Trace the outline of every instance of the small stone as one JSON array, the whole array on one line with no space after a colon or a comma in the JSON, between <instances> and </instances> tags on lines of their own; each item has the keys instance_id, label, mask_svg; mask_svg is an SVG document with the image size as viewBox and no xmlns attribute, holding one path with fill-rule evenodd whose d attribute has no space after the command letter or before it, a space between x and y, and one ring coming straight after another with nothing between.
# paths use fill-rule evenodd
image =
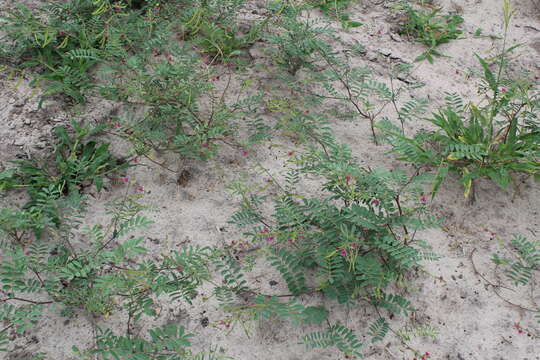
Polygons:
<instances>
[{"instance_id":1,"label":"small stone","mask_svg":"<svg viewBox=\"0 0 540 360\"><path fill-rule=\"evenodd\" d=\"M402 39L399 34L395 33L390 33L390 38L395 41L398 42L402 42Z\"/></svg>"},{"instance_id":2,"label":"small stone","mask_svg":"<svg viewBox=\"0 0 540 360\"><path fill-rule=\"evenodd\" d=\"M24 136L20 136L16 138L13 143L16 146L22 146L27 142L27 138Z\"/></svg>"},{"instance_id":3,"label":"small stone","mask_svg":"<svg viewBox=\"0 0 540 360\"><path fill-rule=\"evenodd\" d=\"M370 51L369 50L366 54L366 59L372 62L378 61L377 60L378 58L377 53Z\"/></svg>"},{"instance_id":4,"label":"small stone","mask_svg":"<svg viewBox=\"0 0 540 360\"><path fill-rule=\"evenodd\" d=\"M269 283L270 286L274 286L278 284L278 282L273 280L270 280Z\"/></svg>"},{"instance_id":5,"label":"small stone","mask_svg":"<svg viewBox=\"0 0 540 360\"><path fill-rule=\"evenodd\" d=\"M209 325L209 321L208 317L205 317L201 319L200 322L202 327L207 327Z\"/></svg>"},{"instance_id":6,"label":"small stone","mask_svg":"<svg viewBox=\"0 0 540 360\"><path fill-rule=\"evenodd\" d=\"M378 52L384 56L389 56L393 53L392 52L391 50L386 48L381 48L383 49L379 49Z\"/></svg>"}]
</instances>

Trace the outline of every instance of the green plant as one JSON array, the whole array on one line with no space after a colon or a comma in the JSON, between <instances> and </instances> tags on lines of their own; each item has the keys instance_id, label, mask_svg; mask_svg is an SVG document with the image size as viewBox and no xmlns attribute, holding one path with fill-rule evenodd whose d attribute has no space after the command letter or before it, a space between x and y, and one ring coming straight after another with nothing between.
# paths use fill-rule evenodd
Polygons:
<instances>
[{"instance_id":1,"label":"green plant","mask_svg":"<svg viewBox=\"0 0 540 360\"><path fill-rule=\"evenodd\" d=\"M137 259L148 251L143 247L144 238L126 235L136 230L147 228L152 222L138 214L144 207L136 202L137 196L129 195L111 205L112 221L106 226L95 225L86 229L85 239L88 245L83 247L77 245L77 236L73 230L79 219L72 209L66 209L58 231L52 232L46 241L37 239L30 243L20 243L2 242L4 258L0 264L0 289L2 308L1 317L8 321L8 326L24 331L28 323L35 322L41 313L43 305L60 304L69 309L82 310L97 316L107 315L116 310L124 310L128 313L127 336L131 336L132 323L139 320L143 315L150 316L156 315L154 297L166 294L175 300L182 299L188 302L195 296L197 287L210 276L208 268L214 252L207 248L189 247L163 255L158 262ZM131 342L108 336L108 340L98 341L98 352L105 360L118 345L118 351L140 351L140 340L135 339ZM171 331L155 329L154 334ZM163 359L177 359L175 356Z\"/></svg>"},{"instance_id":2,"label":"green plant","mask_svg":"<svg viewBox=\"0 0 540 360\"><path fill-rule=\"evenodd\" d=\"M21 4L17 4L13 9L7 9L3 11L6 15L0 18L12 42L5 42L1 44L1 56L11 62L22 59L22 67L39 67L44 73L36 78L36 83L44 80L50 85L43 95L42 100L54 94L63 93L78 102L84 102L84 92L93 86L88 73L89 69L101 59L99 50L107 41L107 35L103 28L105 23L111 21L118 16L112 9L96 14L93 2L88 0L73 0L66 3L57 3L41 7L34 13Z\"/></svg>"},{"instance_id":3,"label":"green plant","mask_svg":"<svg viewBox=\"0 0 540 360\"><path fill-rule=\"evenodd\" d=\"M109 359L128 360L132 359L149 360L223 360L231 358L213 350L206 352L194 353L188 348L191 346L190 339L195 334L187 333L184 327L173 325L162 326L148 331L149 338L117 336L110 330L100 330L97 336L96 348L82 351L77 348L74 348L75 353L83 359L93 359L96 355L100 359L106 360Z\"/></svg>"},{"instance_id":4,"label":"green plant","mask_svg":"<svg viewBox=\"0 0 540 360\"><path fill-rule=\"evenodd\" d=\"M318 21L300 18L302 8L297 8L290 6L284 6L275 11L280 14L276 19L275 24L277 28L274 33L267 34L267 41L275 46L276 51L273 53L274 61L291 75L295 75L300 69L313 67L320 49L324 49L328 53L330 48L327 42L322 39L324 35L328 36L333 33L327 24L322 26L318 25Z\"/></svg>"},{"instance_id":5,"label":"green plant","mask_svg":"<svg viewBox=\"0 0 540 360\"><path fill-rule=\"evenodd\" d=\"M511 251L508 253L512 256L502 258L496 254L493 254L492 260L497 266L502 268L505 275L515 286L529 286L533 287L537 280L535 274L540 270L540 241L536 240L531 240L519 235L514 235L508 246L504 243L503 246ZM534 313L540 325L540 307L535 309L526 309Z\"/></svg>"},{"instance_id":6,"label":"green plant","mask_svg":"<svg viewBox=\"0 0 540 360\"><path fill-rule=\"evenodd\" d=\"M147 106L143 116L132 116L117 120L111 124L115 134L127 139L133 146L133 151L139 155L146 155L151 151L173 151L187 157L204 160L210 158L218 150L218 145L231 131L231 122L236 116L233 109L225 101L224 94L228 89L219 94L214 90L212 74L204 71L200 68L200 61L190 53L186 53L179 49L174 60L160 62L150 69L142 62L132 59L127 64L132 73L125 83L119 86L115 84L103 88L106 96L113 99L125 101L135 111L141 105ZM200 103L203 99L210 101L210 108L201 108Z\"/></svg>"},{"instance_id":7,"label":"green plant","mask_svg":"<svg viewBox=\"0 0 540 360\"><path fill-rule=\"evenodd\" d=\"M157 44L171 20L166 17L159 18L154 15L161 9L158 2L154 1L133 3L125 0L116 1L106 0L71 0L64 2L49 2L34 10L30 10L21 4L17 4L14 8L2 10L0 21L6 31L8 40L0 42L0 58L11 63L16 63L25 68L30 67L36 70L37 74L32 84L39 85L44 82L46 87L41 95L41 103L47 98L57 94L64 94L76 102L83 103L91 89L95 89L96 83L91 71L98 64L108 64L120 62L135 51L148 52L148 43L152 41L152 50L158 50ZM170 7L166 6L163 12L170 11Z\"/></svg>"},{"instance_id":8,"label":"green plant","mask_svg":"<svg viewBox=\"0 0 540 360\"><path fill-rule=\"evenodd\" d=\"M55 168L41 166L37 160L24 160L14 161L18 168L4 171L3 188L22 186L26 187L31 198L36 199L39 193L45 188L53 187L60 190L64 195L73 192L77 193L85 182L94 183L99 192L103 186L103 177L112 173L126 168L130 166L129 162L113 157L109 150L109 144L100 144L92 138L104 128L101 127L92 128L72 122L73 129L75 133L73 137L69 135L66 128L62 126L56 127L54 131L59 141L55 146L54 157Z\"/></svg>"},{"instance_id":9,"label":"green plant","mask_svg":"<svg viewBox=\"0 0 540 360\"><path fill-rule=\"evenodd\" d=\"M540 264L540 241L531 241L519 235L514 235L514 237L510 242L514 250L513 255L515 255L515 259L505 258L500 258L495 254L492 260L499 265L505 265L507 277L513 281L514 285L526 285L531 281L533 273L537 269Z\"/></svg>"},{"instance_id":10,"label":"green plant","mask_svg":"<svg viewBox=\"0 0 540 360\"><path fill-rule=\"evenodd\" d=\"M492 180L504 190L512 181L512 173L523 173L537 178L540 170L540 129L538 125L537 114L540 104L540 98L534 82L523 78L513 78L505 72L507 65L507 56L516 46L506 49L507 30L512 14L508 2L505 2L503 53L497 57L497 71L493 73L486 59L477 56L483 71L483 83L478 91L485 96L483 100L476 104L464 104L464 100L456 94L448 94L445 107L426 120L435 126L435 132L420 132L412 138L407 137L395 126L388 122L380 124L395 152L401 155L399 159L419 164L438 167L437 177L432 192L434 197L449 172L458 172L465 187L465 195L470 201L474 201L474 180L486 177Z\"/></svg>"},{"instance_id":11,"label":"green plant","mask_svg":"<svg viewBox=\"0 0 540 360\"><path fill-rule=\"evenodd\" d=\"M340 325L335 325L330 327L324 332L317 332L304 336L302 343L308 348L319 348L336 347L348 358L362 357L362 355L359 351L362 346L354 333L349 329Z\"/></svg>"},{"instance_id":12,"label":"green plant","mask_svg":"<svg viewBox=\"0 0 540 360\"><path fill-rule=\"evenodd\" d=\"M67 207L77 208L82 206L82 199L79 193L83 186L94 183L99 192L103 186L103 177L117 171L127 168L130 164L125 161L113 157L109 150L109 144L100 144L92 138L101 131L100 126L92 129L72 122L75 132L74 136L70 136L64 126L55 127L54 131L59 141L55 146L54 157L54 167L45 166L35 159L14 161L16 168L6 170L0 173L0 188L4 190L16 187L22 187L26 189L30 199L21 209L1 209L0 214L0 230L14 240L20 243L31 229L39 238L45 229L50 229L54 225L59 226L61 209ZM63 195L70 195L68 199L63 199Z\"/></svg>"},{"instance_id":13,"label":"green plant","mask_svg":"<svg viewBox=\"0 0 540 360\"><path fill-rule=\"evenodd\" d=\"M417 9L405 2L400 8L404 11L404 18L401 22L401 33L411 37L429 48L424 53L416 58L416 61L427 59L432 64L434 60L433 56L444 56L436 49L439 45L447 43L451 40L456 39L464 32L457 27L464 21L462 16L456 14L448 15L440 15L441 9L428 10L426 9Z\"/></svg>"},{"instance_id":14,"label":"green plant","mask_svg":"<svg viewBox=\"0 0 540 360\"><path fill-rule=\"evenodd\" d=\"M313 0L309 2L311 3L322 11L326 15L338 20L341 22L343 28L346 29L353 27L358 27L364 24L360 23L362 22L352 21L346 10L350 4L350 0Z\"/></svg>"},{"instance_id":15,"label":"green plant","mask_svg":"<svg viewBox=\"0 0 540 360\"><path fill-rule=\"evenodd\" d=\"M283 192L276 198L272 220L262 215L262 209L265 197L259 195L250 188L238 184L231 187L237 195L242 196L242 209L232 216L231 222L243 228L252 228L246 234L256 243L266 243L269 263L281 273L292 295L297 296L308 293L319 291L341 303L352 303L363 299L377 307L383 307L394 313L409 314L412 310L409 301L397 295L386 293L385 288L392 283L403 280L408 271L418 266L422 259L432 260L438 257L428 250L426 243L416 238L417 231L436 225L438 220L428 214L425 205L427 201L419 185L428 179L380 169L364 169L355 164L348 149L335 143L320 150L313 149L294 161L299 169L289 171L286 176L286 184L280 185L274 176L271 181ZM322 190L329 195L322 199L307 197L296 191L302 173L318 176L323 180Z\"/></svg>"},{"instance_id":16,"label":"green plant","mask_svg":"<svg viewBox=\"0 0 540 360\"><path fill-rule=\"evenodd\" d=\"M261 36L262 31L268 24L274 15L271 13L262 20L251 23L245 23L240 27L238 17L239 12L246 4L245 0L227 0L229 1L215 2L213 1L200 3L194 2L188 10L183 12L182 17L182 26L181 31L185 38L192 40L193 44L205 55L209 55L210 59L209 63L213 64L218 61L227 62L242 54L243 50L253 45Z\"/></svg>"}]
</instances>

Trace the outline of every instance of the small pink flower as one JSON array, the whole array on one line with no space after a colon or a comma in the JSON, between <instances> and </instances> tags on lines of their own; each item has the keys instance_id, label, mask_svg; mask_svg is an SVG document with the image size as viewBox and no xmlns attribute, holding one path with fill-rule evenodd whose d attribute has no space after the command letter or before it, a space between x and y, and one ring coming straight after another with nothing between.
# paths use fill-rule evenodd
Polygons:
<instances>
[{"instance_id":1,"label":"small pink flower","mask_svg":"<svg viewBox=\"0 0 540 360\"><path fill-rule=\"evenodd\" d=\"M204 63L205 65L209 65L212 63L209 61L205 61Z\"/></svg>"},{"instance_id":2,"label":"small pink flower","mask_svg":"<svg viewBox=\"0 0 540 360\"><path fill-rule=\"evenodd\" d=\"M269 229L268 228L264 228L261 232L262 233L269 233Z\"/></svg>"},{"instance_id":3,"label":"small pink flower","mask_svg":"<svg viewBox=\"0 0 540 360\"><path fill-rule=\"evenodd\" d=\"M501 89L502 92L507 92L508 90L508 89L504 87L502 88Z\"/></svg>"},{"instance_id":4,"label":"small pink flower","mask_svg":"<svg viewBox=\"0 0 540 360\"><path fill-rule=\"evenodd\" d=\"M144 187L142 186L138 186L137 188L136 186L136 191L143 192L144 192Z\"/></svg>"},{"instance_id":5,"label":"small pink flower","mask_svg":"<svg viewBox=\"0 0 540 360\"><path fill-rule=\"evenodd\" d=\"M245 150L243 152L242 150L242 155L245 156L249 155L249 152Z\"/></svg>"},{"instance_id":6,"label":"small pink flower","mask_svg":"<svg viewBox=\"0 0 540 360\"><path fill-rule=\"evenodd\" d=\"M288 240L286 240L290 243L293 243L294 241L294 239L292 238L288 238Z\"/></svg>"},{"instance_id":7,"label":"small pink flower","mask_svg":"<svg viewBox=\"0 0 540 360\"><path fill-rule=\"evenodd\" d=\"M346 249L342 249L340 252L341 255L343 256L347 256L348 254L347 250Z\"/></svg>"},{"instance_id":8,"label":"small pink flower","mask_svg":"<svg viewBox=\"0 0 540 360\"><path fill-rule=\"evenodd\" d=\"M268 183L272 183L274 181L270 178L266 178L264 181Z\"/></svg>"},{"instance_id":9,"label":"small pink flower","mask_svg":"<svg viewBox=\"0 0 540 360\"><path fill-rule=\"evenodd\" d=\"M129 182L129 178L127 177L123 177L121 178L124 183L125 183Z\"/></svg>"},{"instance_id":10,"label":"small pink flower","mask_svg":"<svg viewBox=\"0 0 540 360\"><path fill-rule=\"evenodd\" d=\"M420 198L420 202L423 204L427 204L428 200L426 196L425 195Z\"/></svg>"},{"instance_id":11,"label":"small pink flower","mask_svg":"<svg viewBox=\"0 0 540 360\"><path fill-rule=\"evenodd\" d=\"M139 163L140 162L140 158L139 157L135 157L130 160L135 163Z\"/></svg>"},{"instance_id":12,"label":"small pink flower","mask_svg":"<svg viewBox=\"0 0 540 360\"><path fill-rule=\"evenodd\" d=\"M350 183L352 178L350 176L346 176L345 179L346 183L349 184Z\"/></svg>"},{"instance_id":13,"label":"small pink flower","mask_svg":"<svg viewBox=\"0 0 540 360\"><path fill-rule=\"evenodd\" d=\"M272 236L268 236L266 239L267 242L270 243L274 241L274 237Z\"/></svg>"},{"instance_id":14,"label":"small pink flower","mask_svg":"<svg viewBox=\"0 0 540 360\"><path fill-rule=\"evenodd\" d=\"M290 156L291 156L295 153L292 151L290 151L287 153L289 157Z\"/></svg>"}]
</instances>

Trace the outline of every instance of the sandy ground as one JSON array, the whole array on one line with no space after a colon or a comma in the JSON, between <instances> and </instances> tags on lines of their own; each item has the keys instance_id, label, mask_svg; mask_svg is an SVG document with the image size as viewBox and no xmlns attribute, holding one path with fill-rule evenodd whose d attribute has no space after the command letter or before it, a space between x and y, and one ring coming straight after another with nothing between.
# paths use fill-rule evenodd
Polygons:
<instances>
[{"instance_id":1,"label":"sandy ground","mask_svg":"<svg viewBox=\"0 0 540 360\"><path fill-rule=\"evenodd\" d=\"M471 206L465 204L460 186L448 181L432 205L432 212L445 218L444 229L427 231L422 235L443 258L439 261L425 264L425 271L414 277L406 291L417 312L409 318L393 320L392 327L427 325L438 329L437 338L416 337L409 342L414 349L431 354L431 359L474 360L540 360L540 333L531 313L500 298L488 282L496 283L502 276L495 271L490 259L493 253L500 251L499 240L507 241L514 233L537 239L540 232L540 183L524 182L519 195L503 192L490 182L480 182L477 191L477 203ZM243 172L253 173L257 161L278 175L283 169L285 151L276 146L270 149L265 144L244 157L238 149L223 148L216 159L206 164L184 161L171 154L160 158L176 171L189 170L192 178L182 187L176 183L177 176L148 162L127 171L126 176L145 189L144 203L157 207L159 212L146 214L157 223L146 234L150 251L155 255L186 244L215 246L220 247L242 237L228 222L237 205L225 186ZM204 302L200 295L192 306L180 303L163 302L158 319L141 322L141 330L166 323L181 324L196 335L193 341L196 348L220 347L231 357L241 360L273 360L342 359L334 349L307 351L298 342L303 334L323 330L324 326L296 327L278 319L251 323L249 337L240 326L230 331L216 324L226 316L213 302ZM461 13L464 18L464 38L439 47L449 58L437 58L434 64L424 62L414 65L413 76L427 85L414 95L428 97L434 103L441 102L446 91L457 92L474 98L477 79L467 77L468 68L478 68L472 53L484 56L496 53L501 41L473 35L478 27L486 34L500 34L502 15L502 0L457 0L436 2L448 11ZM0 80L0 161L7 161L29 154L45 154L50 145L51 128L64 123L82 109L67 109L59 102L49 102L39 111L27 78L13 79L5 74ZM422 46L397 36L388 8L373 1L360 1L350 8L351 19L363 22L364 26L346 31L339 30L339 37L345 41L358 41L366 47L367 55L353 60L358 64L372 66L382 74L393 62L409 62L422 52ZM13 339L17 349L0 357L11 360L30 359L30 354L41 351L54 360L71 360L71 346L92 346L92 323L111 326L119 331L125 331L125 319L121 313L108 319L93 320L81 315L73 319L60 318L52 309L36 327L23 336ZM521 67L538 73L540 45L540 10L532 0L514 0L513 5L518 12L511 25L509 41L528 43L519 50ZM386 147L373 145L368 123L360 120L349 122L336 120L332 127L338 139L348 144L363 165L405 168L404 164L393 160ZM306 304L326 306L330 311L329 322L347 325L363 340L368 324L377 317L369 307L344 307L321 297L304 296L300 299ZM380 343L371 346L367 337L363 349L366 359L414 359L413 354L391 333ZM264 293L286 291L284 281L260 261L251 275L253 281ZM94 196L87 217L92 224L104 219L104 204L132 185L114 186ZM523 288L512 292L501 290L500 294L513 303L527 308L540 303L540 291ZM86 121L106 119L116 105L94 100L84 109ZM409 134L425 124L408 124ZM290 147L293 143L281 138L274 141ZM531 331L518 333L515 322ZM125 147L121 144L114 144L118 152ZM271 280L277 281L279 285L269 286Z\"/></svg>"}]
</instances>

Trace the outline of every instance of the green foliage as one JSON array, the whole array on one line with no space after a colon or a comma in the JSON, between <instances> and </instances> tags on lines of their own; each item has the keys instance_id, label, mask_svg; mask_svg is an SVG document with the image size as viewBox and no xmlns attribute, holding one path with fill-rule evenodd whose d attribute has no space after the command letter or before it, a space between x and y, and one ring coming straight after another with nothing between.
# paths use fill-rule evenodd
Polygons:
<instances>
[{"instance_id":1,"label":"green foliage","mask_svg":"<svg viewBox=\"0 0 540 360\"><path fill-rule=\"evenodd\" d=\"M208 75L196 69L197 59L190 54L182 53L179 48L177 60L160 62L151 69L144 63L134 58L129 61L130 77L124 84L112 86L106 89L110 97L122 100L128 100L136 105L143 104L147 106L146 112L141 116L119 120L119 135L129 140L138 154L147 154L150 150L163 151L173 151L188 157L198 159L206 159L212 156L217 150L216 142L222 140L230 131L229 122L233 115L216 95L216 103L210 111L204 113L199 107L199 100L203 95L212 91L213 87L208 81Z\"/></svg>"},{"instance_id":2,"label":"green foliage","mask_svg":"<svg viewBox=\"0 0 540 360\"><path fill-rule=\"evenodd\" d=\"M181 31L184 37L192 41L195 47L203 54L209 56L211 65L219 61L226 62L242 54L242 50L251 46L260 36L262 28L268 23L269 18L250 26L243 34L239 25L237 17L239 12L245 5L245 0L229 0L218 2L212 1L194 2L181 14Z\"/></svg>"},{"instance_id":3,"label":"green foliage","mask_svg":"<svg viewBox=\"0 0 540 360\"><path fill-rule=\"evenodd\" d=\"M462 16L456 14L448 15L440 15L441 9L428 10L423 8L418 9L412 6L408 3L403 3L401 8L404 12L404 18L401 23L401 33L411 37L429 48L424 53L416 58L416 61L427 59L432 64L434 60L433 56L442 56L442 54L435 48L442 44L448 43L450 40L457 39L464 32L457 27L464 21Z\"/></svg>"},{"instance_id":4,"label":"green foliage","mask_svg":"<svg viewBox=\"0 0 540 360\"><path fill-rule=\"evenodd\" d=\"M537 280L536 275L540 265L540 241L536 240L530 240L520 235L513 235L513 239L509 242L510 257L501 258L497 254L493 254L492 261L502 268L507 278L516 286L531 286L531 290ZM534 310L530 309L530 311L536 312L535 317L540 325L540 307Z\"/></svg>"},{"instance_id":5,"label":"green foliage","mask_svg":"<svg viewBox=\"0 0 540 360\"><path fill-rule=\"evenodd\" d=\"M507 276L516 286L529 284L533 276L534 270L535 272L540 264L540 241L531 241L519 235L515 235L511 242L515 259L507 258L499 258L498 256L494 255L493 261L499 265L504 265L505 271Z\"/></svg>"},{"instance_id":6,"label":"green foliage","mask_svg":"<svg viewBox=\"0 0 540 360\"><path fill-rule=\"evenodd\" d=\"M353 21L351 20L347 10L350 4L350 0L313 0L309 2L311 3L322 11L326 15L338 20L341 22L343 28L346 29L353 27L358 27L362 25L362 22Z\"/></svg>"},{"instance_id":7,"label":"green foliage","mask_svg":"<svg viewBox=\"0 0 540 360\"><path fill-rule=\"evenodd\" d=\"M382 318L379 318L373 322L369 327L369 330L368 335L372 337L372 338L371 342L374 343L383 340L388 332L390 327L386 319Z\"/></svg>"},{"instance_id":8,"label":"green foliage","mask_svg":"<svg viewBox=\"0 0 540 360\"><path fill-rule=\"evenodd\" d=\"M317 332L304 336L302 343L308 348L318 348L337 347L345 356L354 358L358 357L362 357L362 355L359 351L362 345L353 332L349 329L340 325L335 325L330 327L324 332Z\"/></svg>"},{"instance_id":9,"label":"green foliage","mask_svg":"<svg viewBox=\"0 0 540 360\"><path fill-rule=\"evenodd\" d=\"M314 148L291 161L298 168L289 170L285 184L277 184L282 191L276 198L272 220L262 215L261 201L251 201L265 197L253 193L251 187L238 185L233 188L243 198L241 210L233 216L231 222L243 228L252 228L245 234L251 237L252 241L266 244L269 263L280 272L293 296L320 291L341 303L354 303L360 300L366 300L376 307L383 307L393 313L407 316L414 310L409 301L400 296L383 292L388 285L403 278L424 259L433 259L437 257L417 246L416 231L437 225L437 221L427 212L421 186L428 178L415 176L411 177L399 172L380 169L364 169L355 163L347 147L333 144L320 150ZM337 346L346 354L356 354L356 348L350 334L342 330L333 329L304 339L311 346ZM322 182L321 194L328 194L323 198L310 198L298 191L301 181L301 174L318 176ZM381 320L373 325L369 333L375 341L380 340L388 330L388 324ZM339 342L342 337L348 339L347 344Z\"/></svg>"},{"instance_id":10,"label":"green foliage","mask_svg":"<svg viewBox=\"0 0 540 360\"><path fill-rule=\"evenodd\" d=\"M438 331L437 329L427 325L419 325L414 327L405 327L397 331L397 335L404 341L410 341L414 338L419 336L424 337L430 338L436 340L438 335Z\"/></svg>"},{"instance_id":11,"label":"green foliage","mask_svg":"<svg viewBox=\"0 0 540 360\"><path fill-rule=\"evenodd\" d=\"M3 9L0 19L9 39L0 43L0 58L11 63L21 62L20 66L34 68L38 73L33 84L45 83L46 87L42 94L42 101L56 94L65 94L74 102L84 103L89 91L97 87L91 71L98 64L121 63L134 51L138 50L142 53L147 53L151 41L152 45L150 52L159 50L157 45L170 21L167 16L159 17L154 16L162 9L157 1L137 2L140 6L126 0L117 1L105 0L71 0L64 2L49 2L39 8L31 10L20 4L11 9ZM170 12L171 7L164 5L163 12Z\"/></svg>"},{"instance_id":12,"label":"green foliage","mask_svg":"<svg viewBox=\"0 0 540 360\"><path fill-rule=\"evenodd\" d=\"M153 329L148 331L149 340L139 337L132 337L118 336L114 334L109 330L100 330L97 339L95 348L90 350L82 351L75 347L74 350L76 354L85 358L96 358L106 360L112 359L121 360L139 359L142 360L215 360L228 358L212 351L207 353L193 353L189 348L191 345L190 340L194 335L186 332L185 328L177 325L169 325Z\"/></svg>"},{"instance_id":13,"label":"green foliage","mask_svg":"<svg viewBox=\"0 0 540 360\"><path fill-rule=\"evenodd\" d=\"M19 186L26 186L29 194L32 199L36 200L43 189L52 188L59 189L63 194L78 193L83 183L88 182L94 183L99 192L103 186L103 177L117 171L124 169L129 166L125 161L114 158L109 150L109 144L97 142L93 137L100 132L101 128L92 128L72 122L74 133L73 137L69 135L67 129L63 126L56 127L54 131L58 141L55 147L53 168L45 167L39 164L37 160L22 160L14 162L19 167L7 171L2 174L11 175L4 177L3 189Z\"/></svg>"},{"instance_id":14,"label":"green foliage","mask_svg":"<svg viewBox=\"0 0 540 360\"><path fill-rule=\"evenodd\" d=\"M484 95L484 100L476 104L471 103L464 105L465 101L456 94L448 94L445 107L439 110L426 120L435 126L435 132L421 132L410 138L388 121L380 124L395 152L402 156L398 159L421 165L434 166L438 168L437 177L432 190L434 196L449 172L458 172L465 189L465 196L474 201L474 180L481 178L490 178L504 190L513 182L512 173L520 173L537 177L540 171L540 129L538 125L537 114L540 103L535 81L512 77L506 73L507 65L506 57L515 46L509 49L504 49L499 57L497 73L491 70L487 60L477 56L483 71L483 83L479 88L479 92ZM508 8L508 22L511 15ZM506 31L503 39L506 44Z\"/></svg>"},{"instance_id":15,"label":"green foliage","mask_svg":"<svg viewBox=\"0 0 540 360\"><path fill-rule=\"evenodd\" d=\"M158 261L140 259L147 253L142 237L128 236L132 232L148 228L152 223L148 218L138 215L138 209L127 213L125 204L134 200L125 198L121 205L111 208L113 218L106 227L96 225L86 228L84 238L88 245L81 247L78 243L76 236L70 229L50 234L47 241L35 241L29 245L19 244L13 246L7 243L3 251L4 259L0 264L0 291L4 296L0 316L20 332L39 319L42 305L55 303L65 307L64 314L82 310L93 315L106 317L114 311L126 311L128 315L128 335L132 321L138 321L143 316L157 316L155 298L166 295L172 300L180 300L190 303L197 294L197 288L211 277L209 268L214 259L214 251L208 248L187 247L161 255ZM145 353L148 346L160 347L171 356L190 355L190 352L177 352L187 343L179 343L170 347L176 335L183 339L183 330L174 331L168 328L151 330L152 342L147 343L140 339L117 337L106 331L108 335L99 340L95 353L107 359L115 353L127 356L138 352ZM178 359L181 357L163 357L163 359ZM39 302L32 299L46 299Z\"/></svg>"},{"instance_id":16,"label":"green foliage","mask_svg":"<svg viewBox=\"0 0 540 360\"><path fill-rule=\"evenodd\" d=\"M61 126L54 129L56 135L59 140L55 147L54 156L54 166L45 166L36 159L15 161L17 167L3 172L0 181L0 187L7 189L17 187L25 187L31 200L20 209L1 209L0 214L0 231L8 235L17 242L21 242L26 232L32 230L39 238L45 229L52 230L53 226L60 226L62 212L69 208L73 209L82 207L82 199L79 193L83 186L94 183L99 192L103 186L103 177L117 171L124 169L130 165L126 162L115 158L109 151L109 144L100 144L93 137L99 132L99 128L90 129L73 122L74 136L69 135L65 127ZM66 199L63 195L69 195Z\"/></svg>"},{"instance_id":17,"label":"green foliage","mask_svg":"<svg viewBox=\"0 0 540 360\"><path fill-rule=\"evenodd\" d=\"M293 90L306 93L306 101L310 107L316 106L321 107L325 105L330 106L337 101L343 104L344 111L339 114L340 117L351 119L361 118L369 121L374 143L379 144L375 130L376 120L387 106L391 106L403 126L404 122L418 117L419 113L423 111L427 105L426 101L412 98L398 108L398 102L404 93L416 88L423 87L422 83L407 80L402 82L400 86L396 86L398 79L407 79L412 66L404 64L392 67L389 73L389 81L380 81L371 68L351 66L351 55L362 56L364 49L356 49L349 55L339 57L322 49L318 52L326 66L323 71L313 71L309 73L309 78L302 84L294 84ZM314 90L313 83L319 84L322 89ZM335 112L329 115L336 117Z\"/></svg>"},{"instance_id":18,"label":"green foliage","mask_svg":"<svg viewBox=\"0 0 540 360\"><path fill-rule=\"evenodd\" d=\"M314 63L321 57L317 53L322 50L329 53L330 49L328 43L324 40L324 36L330 36L332 32L328 25L318 25L318 21L300 18L302 8L298 9L291 6L286 6L281 9L281 14L275 22L276 28L275 32L268 34L266 41L275 46L275 51L273 55L275 63L287 71L290 75L294 76L300 69L313 67Z\"/></svg>"}]
</instances>

